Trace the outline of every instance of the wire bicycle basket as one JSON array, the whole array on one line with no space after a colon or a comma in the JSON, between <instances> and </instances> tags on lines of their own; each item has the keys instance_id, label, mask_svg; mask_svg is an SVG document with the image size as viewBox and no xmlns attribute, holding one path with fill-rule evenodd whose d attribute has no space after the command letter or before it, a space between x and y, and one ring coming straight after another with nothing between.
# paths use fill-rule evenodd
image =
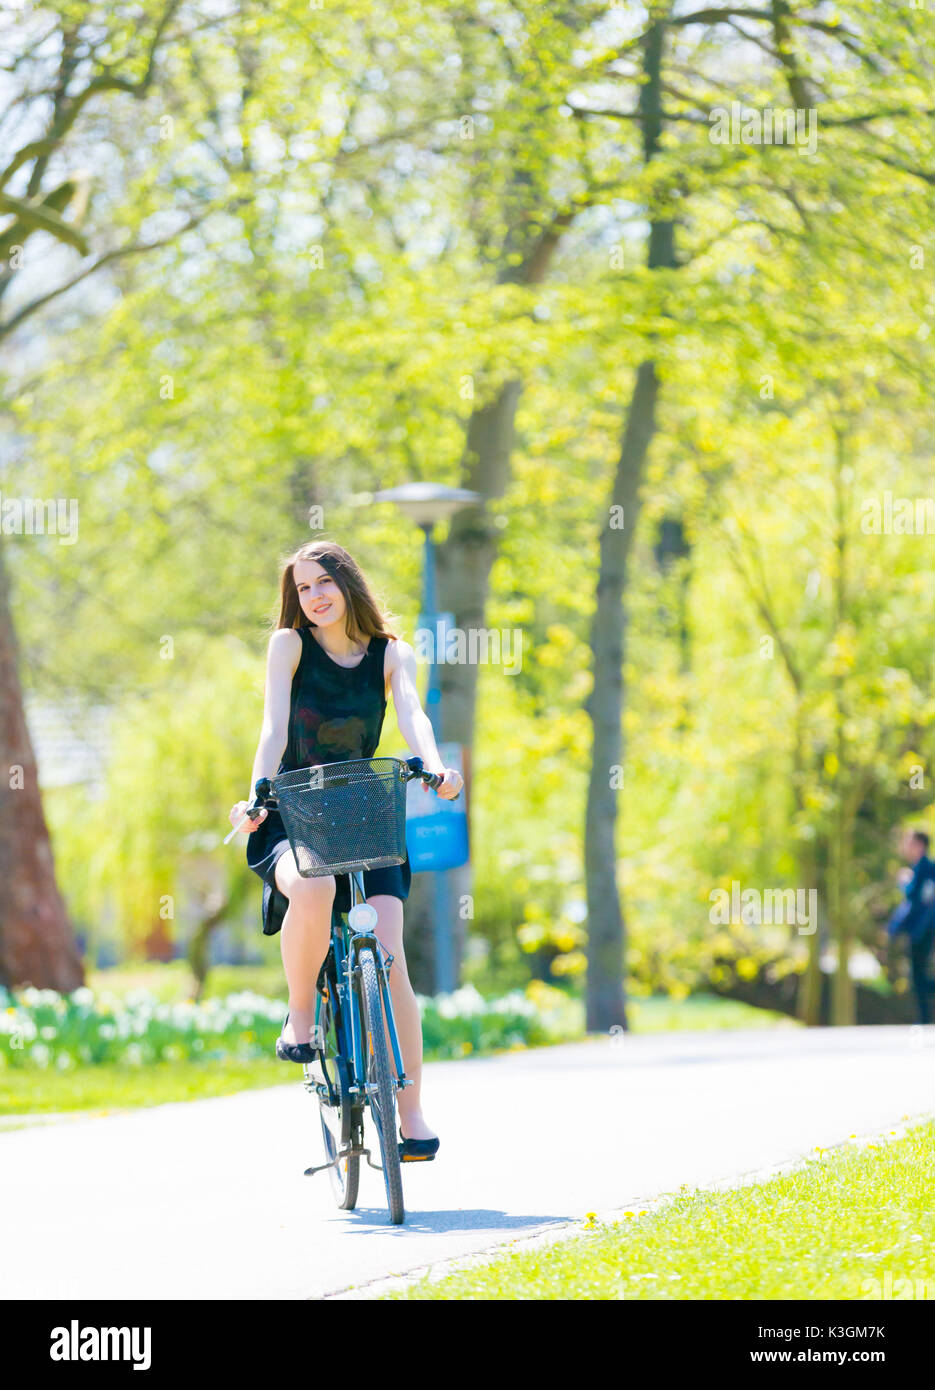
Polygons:
<instances>
[{"instance_id":1,"label":"wire bicycle basket","mask_svg":"<svg viewBox=\"0 0 935 1390\"><path fill-rule=\"evenodd\" d=\"M405 762L392 758L373 758L326 764L283 773L272 779L272 789L301 877L312 877L402 864L406 856L406 789L409 776Z\"/></svg>"}]
</instances>

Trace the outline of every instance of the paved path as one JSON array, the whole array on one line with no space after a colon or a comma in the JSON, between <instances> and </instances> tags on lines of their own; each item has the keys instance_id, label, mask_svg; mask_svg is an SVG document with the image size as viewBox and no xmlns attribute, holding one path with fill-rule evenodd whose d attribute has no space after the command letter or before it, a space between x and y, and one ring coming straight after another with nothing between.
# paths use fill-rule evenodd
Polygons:
<instances>
[{"instance_id":1,"label":"paved path","mask_svg":"<svg viewBox=\"0 0 935 1390\"><path fill-rule=\"evenodd\" d=\"M317 1298L536 1232L676 1189L680 1184L708 1185L790 1160L858 1133L884 1129L902 1118L935 1115L935 1026L926 1029L890 1027L808 1031L798 1029L626 1036L426 1067L425 1111L443 1141L435 1163L403 1167L408 1221L396 1229L387 1224L381 1173L363 1166L358 1210L346 1214L334 1206L327 1174L304 1178L303 1167L322 1161L317 1112L300 1084L0 1134L0 1184L4 1259L0 1263L0 1296L7 1298L104 1299Z\"/></svg>"}]
</instances>

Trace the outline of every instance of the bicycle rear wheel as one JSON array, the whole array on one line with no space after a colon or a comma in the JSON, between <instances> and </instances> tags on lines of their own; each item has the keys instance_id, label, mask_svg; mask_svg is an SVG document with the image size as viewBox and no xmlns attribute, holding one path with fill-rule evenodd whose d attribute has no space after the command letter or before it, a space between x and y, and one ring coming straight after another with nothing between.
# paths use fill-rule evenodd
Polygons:
<instances>
[{"instance_id":1,"label":"bicycle rear wheel","mask_svg":"<svg viewBox=\"0 0 935 1390\"><path fill-rule=\"evenodd\" d=\"M391 1224L400 1224L405 1218L400 1160L396 1134L395 1089L391 1075L386 1043L384 1016L375 957L371 948L365 946L359 951L361 1010L367 1033L364 1052L366 1058L370 1108L378 1133L381 1151L383 1173Z\"/></svg>"},{"instance_id":2,"label":"bicycle rear wheel","mask_svg":"<svg viewBox=\"0 0 935 1390\"><path fill-rule=\"evenodd\" d=\"M331 1002L330 985L327 995L320 995L319 1022L323 1031L325 1043L324 1063L313 1070L321 1070L325 1086L318 1091L321 1127L326 1158L332 1165L327 1171L338 1208L349 1210L356 1206L359 1187L359 1156L338 1158L339 1153L355 1142L361 1121L348 1093L349 1078L346 1060L340 1054L339 1038ZM329 1103L329 1091L338 1103Z\"/></svg>"}]
</instances>

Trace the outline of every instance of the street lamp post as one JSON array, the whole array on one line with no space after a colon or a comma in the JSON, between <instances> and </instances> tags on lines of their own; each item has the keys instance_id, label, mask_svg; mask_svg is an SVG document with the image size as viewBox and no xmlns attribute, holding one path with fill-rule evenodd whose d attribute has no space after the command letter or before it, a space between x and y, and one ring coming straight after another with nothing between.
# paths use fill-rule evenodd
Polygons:
<instances>
[{"instance_id":1,"label":"street lamp post","mask_svg":"<svg viewBox=\"0 0 935 1390\"><path fill-rule=\"evenodd\" d=\"M433 536L434 525L466 506L480 504L484 499L477 492L426 482L418 482L376 492L372 500L393 502L424 532L423 623L438 636L438 623L435 556ZM435 930L435 980L437 992L452 992L457 986L453 923L451 915L448 873L444 870L434 870ZM433 648L433 658L429 664L426 704L436 743L440 747L443 737L440 666L437 649Z\"/></svg>"}]
</instances>

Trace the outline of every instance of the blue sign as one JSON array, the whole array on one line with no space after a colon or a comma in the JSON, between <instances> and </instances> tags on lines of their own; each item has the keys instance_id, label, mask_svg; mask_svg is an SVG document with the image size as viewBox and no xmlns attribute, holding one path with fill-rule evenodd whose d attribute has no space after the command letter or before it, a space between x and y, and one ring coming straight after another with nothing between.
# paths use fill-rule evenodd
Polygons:
<instances>
[{"instance_id":1,"label":"blue sign","mask_svg":"<svg viewBox=\"0 0 935 1390\"><path fill-rule=\"evenodd\" d=\"M415 872L425 870L440 870L458 867L468 861L468 845L465 814L407 819L406 835L411 870Z\"/></svg>"},{"instance_id":2,"label":"blue sign","mask_svg":"<svg viewBox=\"0 0 935 1390\"><path fill-rule=\"evenodd\" d=\"M412 872L456 868L468 862L469 852L467 819L463 788L458 801L440 798L434 791L424 791L422 783L414 780L407 786L406 840ZM460 745L444 743L438 749L445 767L452 767L463 773Z\"/></svg>"}]
</instances>

